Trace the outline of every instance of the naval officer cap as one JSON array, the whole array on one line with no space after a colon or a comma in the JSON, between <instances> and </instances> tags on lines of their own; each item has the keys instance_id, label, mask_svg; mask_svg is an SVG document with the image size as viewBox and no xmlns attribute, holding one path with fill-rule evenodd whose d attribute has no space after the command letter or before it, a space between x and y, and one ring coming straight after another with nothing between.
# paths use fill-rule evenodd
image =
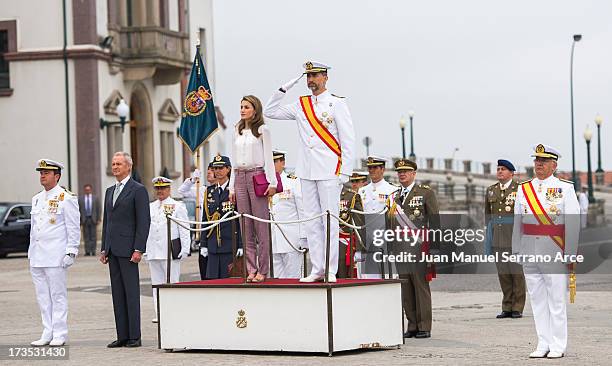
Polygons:
<instances>
[{"instance_id":1,"label":"naval officer cap","mask_svg":"<svg viewBox=\"0 0 612 366\"><path fill-rule=\"evenodd\" d=\"M281 159L285 159L285 157L287 153L286 151L279 150L277 149L272 150L273 160Z\"/></svg>"},{"instance_id":2,"label":"naval officer cap","mask_svg":"<svg viewBox=\"0 0 612 366\"><path fill-rule=\"evenodd\" d=\"M57 171L61 173L61 170L64 169L64 165L62 163L49 159L39 159L37 163L36 171L49 170Z\"/></svg>"},{"instance_id":3,"label":"naval officer cap","mask_svg":"<svg viewBox=\"0 0 612 366\"><path fill-rule=\"evenodd\" d=\"M368 167L379 166L385 166L387 159L383 157L376 155L371 155L369 156L368 156L366 164Z\"/></svg>"},{"instance_id":4,"label":"naval officer cap","mask_svg":"<svg viewBox=\"0 0 612 366\"><path fill-rule=\"evenodd\" d=\"M349 177L349 181L354 183L363 182L367 181L368 176L366 173L358 172L353 172L351 176Z\"/></svg>"},{"instance_id":5,"label":"naval officer cap","mask_svg":"<svg viewBox=\"0 0 612 366\"><path fill-rule=\"evenodd\" d=\"M213 168L218 167L231 167L231 163L229 158L226 156L216 155L212 162L212 166Z\"/></svg>"},{"instance_id":6,"label":"naval officer cap","mask_svg":"<svg viewBox=\"0 0 612 366\"><path fill-rule=\"evenodd\" d=\"M539 144L533 147L535 152L532 156L533 157L547 158L548 159L558 160L561 156L557 149L554 148L550 146L542 144Z\"/></svg>"},{"instance_id":7,"label":"naval officer cap","mask_svg":"<svg viewBox=\"0 0 612 366\"><path fill-rule=\"evenodd\" d=\"M408 171L415 171L417 170L417 166L416 162L406 159L399 159L394 164L396 173L397 172Z\"/></svg>"},{"instance_id":8,"label":"naval officer cap","mask_svg":"<svg viewBox=\"0 0 612 366\"><path fill-rule=\"evenodd\" d=\"M158 176L152 179L153 186L156 188L159 187L167 187L171 186L172 180L168 178L162 176Z\"/></svg>"},{"instance_id":9,"label":"naval officer cap","mask_svg":"<svg viewBox=\"0 0 612 366\"><path fill-rule=\"evenodd\" d=\"M499 159L497 162L497 166L502 166L506 168L510 171L515 172L516 170L514 166L509 160L503 159Z\"/></svg>"},{"instance_id":10,"label":"naval officer cap","mask_svg":"<svg viewBox=\"0 0 612 366\"><path fill-rule=\"evenodd\" d=\"M325 64L319 62L313 61L308 61L303 64L304 70L305 68L304 74L316 73L321 72L327 72L331 67Z\"/></svg>"}]
</instances>

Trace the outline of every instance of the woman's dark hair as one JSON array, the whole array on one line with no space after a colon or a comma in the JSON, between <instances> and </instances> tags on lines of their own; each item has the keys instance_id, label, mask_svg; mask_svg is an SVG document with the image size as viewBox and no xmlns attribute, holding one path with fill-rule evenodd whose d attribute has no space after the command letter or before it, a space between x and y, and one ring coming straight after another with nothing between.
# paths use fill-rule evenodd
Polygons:
<instances>
[{"instance_id":1,"label":"woman's dark hair","mask_svg":"<svg viewBox=\"0 0 612 366\"><path fill-rule=\"evenodd\" d=\"M247 95L242 98L241 102L244 101L248 102L253 108L255 112L252 119L249 122L251 131L254 136L258 138L260 135L259 131L259 127L264 124L263 111L262 105L260 100L256 96L252 95ZM246 126L246 121L242 118L237 125L238 131L241 136L243 130Z\"/></svg>"}]
</instances>

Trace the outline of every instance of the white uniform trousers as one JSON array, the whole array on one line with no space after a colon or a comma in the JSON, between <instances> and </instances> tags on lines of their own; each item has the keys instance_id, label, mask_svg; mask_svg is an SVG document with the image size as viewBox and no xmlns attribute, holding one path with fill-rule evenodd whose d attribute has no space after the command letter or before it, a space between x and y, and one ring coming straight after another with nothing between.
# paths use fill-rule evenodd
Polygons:
<instances>
[{"instance_id":1,"label":"white uniform trousers","mask_svg":"<svg viewBox=\"0 0 612 366\"><path fill-rule=\"evenodd\" d=\"M30 270L35 288L37 300L40 308L43 327L42 340L49 341L53 339L66 342L68 333L67 322L67 311L68 313L67 294L66 269L59 267L30 267Z\"/></svg>"},{"instance_id":2,"label":"white uniform trousers","mask_svg":"<svg viewBox=\"0 0 612 366\"><path fill-rule=\"evenodd\" d=\"M524 270L526 283L530 299L538 340L537 350L542 351L552 351L565 353L567 345L567 314L566 310L567 296L567 275L558 273L554 274L542 273L537 264L530 263L524 265Z\"/></svg>"},{"instance_id":3,"label":"white uniform trousers","mask_svg":"<svg viewBox=\"0 0 612 366\"><path fill-rule=\"evenodd\" d=\"M315 180L301 179L302 188L303 206L305 218L309 218L325 212L328 210L333 214L339 216L339 208L340 194L342 186L337 179L327 180ZM311 274L323 277L325 269L326 241L327 236L326 227L327 217L324 216L318 219L305 222L305 228L309 248L310 258L312 265ZM330 227L330 246L329 273L337 274L338 261L339 221L335 218L331 216Z\"/></svg>"},{"instance_id":4,"label":"white uniform trousers","mask_svg":"<svg viewBox=\"0 0 612 366\"><path fill-rule=\"evenodd\" d=\"M150 270L151 284L154 285L166 283L167 269L166 265L167 261L166 259L156 259L152 260L148 260ZM170 277L170 282L175 283L179 281L180 273L180 260L172 260L170 268L171 272ZM154 310L157 318L157 289L153 289Z\"/></svg>"},{"instance_id":5,"label":"white uniform trousers","mask_svg":"<svg viewBox=\"0 0 612 366\"><path fill-rule=\"evenodd\" d=\"M294 252L280 253L273 253L274 278L300 278L303 274L302 270L303 258L303 254L299 252L293 251Z\"/></svg>"}]
</instances>

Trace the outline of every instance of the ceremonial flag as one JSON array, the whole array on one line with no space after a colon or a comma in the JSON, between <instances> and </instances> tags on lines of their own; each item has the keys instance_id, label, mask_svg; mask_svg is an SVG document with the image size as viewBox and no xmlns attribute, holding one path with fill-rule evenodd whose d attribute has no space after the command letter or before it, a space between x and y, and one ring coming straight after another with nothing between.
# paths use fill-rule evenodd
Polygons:
<instances>
[{"instance_id":1,"label":"ceremonial flag","mask_svg":"<svg viewBox=\"0 0 612 366\"><path fill-rule=\"evenodd\" d=\"M194 153L217 130L218 126L213 98L203 65L198 45L193 63L186 96L183 104L181 124L179 130L179 137L188 148Z\"/></svg>"}]
</instances>

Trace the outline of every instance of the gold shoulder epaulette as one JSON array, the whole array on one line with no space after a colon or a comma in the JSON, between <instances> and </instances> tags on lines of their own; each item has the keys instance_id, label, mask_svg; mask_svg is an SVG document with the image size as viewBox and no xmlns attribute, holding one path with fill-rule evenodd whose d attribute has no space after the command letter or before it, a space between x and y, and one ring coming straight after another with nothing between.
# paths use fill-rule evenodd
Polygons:
<instances>
[{"instance_id":1,"label":"gold shoulder epaulette","mask_svg":"<svg viewBox=\"0 0 612 366\"><path fill-rule=\"evenodd\" d=\"M336 94L331 93L332 96L339 98L344 98L346 97L336 95Z\"/></svg>"},{"instance_id":2,"label":"gold shoulder epaulette","mask_svg":"<svg viewBox=\"0 0 612 366\"><path fill-rule=\"evenodd\" d=\"M62 187L65 191L67 193L72 196L76 196L78 195L74 193L69 190L64 186L61 186L61 189Z\"/></svg>"},{"instance_id":3,"label":"gold shoulder epaulette","mask_svg":"<svg viewBox=\"0 0 612 366\"><path fill-rule=\"evenodd\" d=\"M288 178L293 179L297 179L298 177L293 174L288 174Z\"/></svg>"},{"instance_id":4,"label":"gold shoulder epaulette","mask_svg":"<svg viewBox=\"0 0 612 366\"><path fill-rule=\"evenodd\" d=\"M572 181L560 178L558 178L560 181L568 183L573 185L575 183Z\"/></svg>"},{"instance_id":5,"label":"gold shoulder epaulette","mask_svg":"<svg viewBox=\"0 0 612 366\"><path fill-rule=\"evenodd\" d=\"M429 185L419 184L419 187L422 188L429 190L431 190L430 186Z\"/></svg>"},{"instance_id":6,"label":"gold shoulder epaulette","mask_svg":"<svg viewBox=\"0 0 612 366\"><path fill-rule=\"evenodd\" d=\"M533 180L533 178L526 180L519 183L519 185L521 185L529 182Z\"/></svg>"}]
</instances>

